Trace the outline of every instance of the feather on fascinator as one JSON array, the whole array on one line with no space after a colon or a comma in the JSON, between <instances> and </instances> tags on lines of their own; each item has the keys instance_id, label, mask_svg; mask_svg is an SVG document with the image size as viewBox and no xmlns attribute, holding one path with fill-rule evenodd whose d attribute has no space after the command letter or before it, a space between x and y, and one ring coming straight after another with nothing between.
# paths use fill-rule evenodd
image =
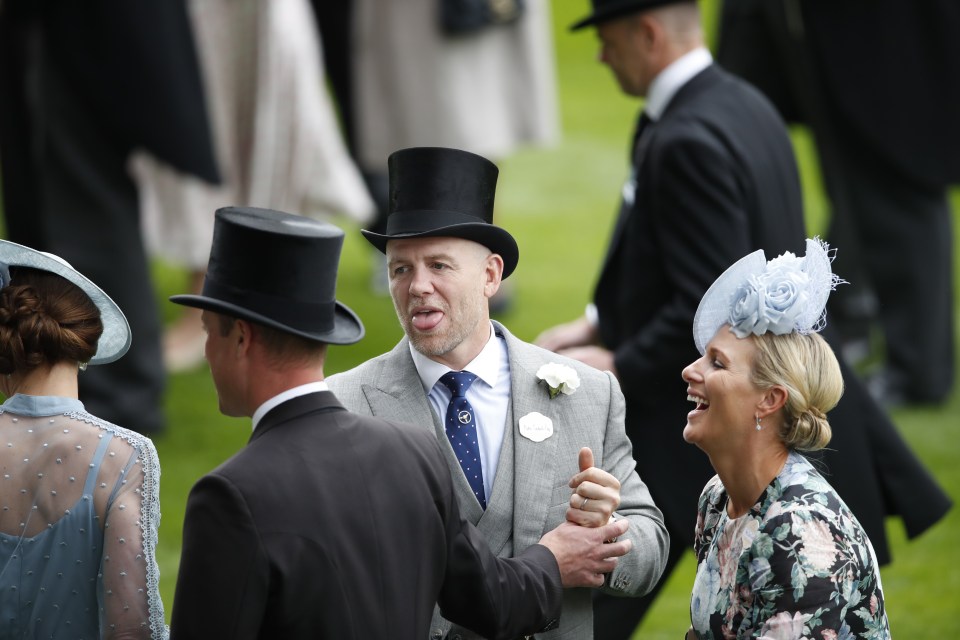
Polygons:
<instances>
[{"instance_id":1,"label":"feather on fascinator","mask_svg":"<svg viewBox=\"0 0 960 640\"><path fill-rule=\"evenodd\" d=\"M711 286L701 300L694 319L694 339L698 351L703 355L707 344L722 325L728 324L739 339L751 334L760 335L769 332L779 335L795 332L803 334L818 332L826 325L826 303L830 293L838 285L846 282L833 274L831 265L835 250L831 251L828 244L818 238L806 239L806 255L801 258L788 251L768 262L762 249L740 259L725 271Z\"/></svg>"}]
</instances>

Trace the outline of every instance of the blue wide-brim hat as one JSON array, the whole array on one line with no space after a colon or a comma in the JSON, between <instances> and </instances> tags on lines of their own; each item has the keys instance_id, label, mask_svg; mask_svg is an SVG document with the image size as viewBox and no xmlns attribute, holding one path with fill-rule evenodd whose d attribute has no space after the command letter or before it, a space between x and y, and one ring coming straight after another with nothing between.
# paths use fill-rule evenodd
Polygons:
<instances>
[{"instance_id":1,"label":"blue wide-brim hat","mask_svg":"<svg viewBox=\"0 0 960 640\"><path fill-rule=\"evenodd\" d=\"M817 237L805 241L806 253L802 258L788 251L768 262L763 249L757 250L741 258L725 270L712 284L702 298L695 314L693 325L694 342L699 352L704 355L708 344L722 326L728 323L736 335L741 338L750 333L758 335L768 332L779 334L795 332L803 334L818 332L826 325L826 305L830 294L837 285L846 283L832 272L833 250Z\"/></svg>"},{"instance_id":2,"label":"blue wide-brim hat","mask_svg":"<svg viewBox=\"0 0 960 640\"><path fill-rule=\"evenodd\" d=\"M87 364L93 365L106 364L117 360L125 354L130 347L132 338L129 325L124 315L116 303L99 287L72 267L69 263L58 256L5 240L0 240L0 289L10 284L8 267L25 267L46 271L62 277L78 287L87 295L99 310L103 331L97 343L97 351Z\"/></svg>"},{"instance_id":3,"label":"blue wide-brim hat","mask_svg":"<svg viewBox=\"0 0 960 640\"><path fill-rule=\"evenodd\" d=\"M344 237L343 231L331 224L283 212L260 208L226 207L216 211L212 247L202 292L198 295L187 294L171 296L174 303L203 309L254 322L314 341L332 344L351 344L360 340L365 332L362 322L352 310L335 299L337 270Z\"/></svg>"},{"instance_id":4,"label":"blue wide-brim hat","mask_svg":"<svg viewBox=\"0 0 960 640\"><path fill-rule=\"evenodd\" d=\"M434 147L418 147L396 151L388 157L389 187L389 213L384 234L361 230L365 238L384 254L388 240L433 237L452 237L470 240L483 245L502 257L504 264L502 278L507 278L514 270L519 260L519 247L510 233L493 224L494 199L499 170L493 163L479 155L457 149Z\"/></svg>"}]
</instances>

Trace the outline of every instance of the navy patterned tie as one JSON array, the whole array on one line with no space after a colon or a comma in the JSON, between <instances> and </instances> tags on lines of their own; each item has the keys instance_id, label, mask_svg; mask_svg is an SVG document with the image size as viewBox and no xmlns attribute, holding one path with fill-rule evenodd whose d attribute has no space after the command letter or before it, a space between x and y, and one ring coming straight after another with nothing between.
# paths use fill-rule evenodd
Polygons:
<instances>
[{"instance_id":1,"label":"navy patterned tie","mask_svg":"<svg viewBox=\"0 0 960 640\"><path fill-rule=\"evenodd\" d=\"M439 382L443 383L453 393L447 409L445 421L445 432L460 463L462 469L482 508L486 509L486 503L482 469L479 451L475 413L473 408L465 396L466 391L476 379L476 375L466 371L455 372L451 371L440 378Z\"/></svg>"}]
</instances>

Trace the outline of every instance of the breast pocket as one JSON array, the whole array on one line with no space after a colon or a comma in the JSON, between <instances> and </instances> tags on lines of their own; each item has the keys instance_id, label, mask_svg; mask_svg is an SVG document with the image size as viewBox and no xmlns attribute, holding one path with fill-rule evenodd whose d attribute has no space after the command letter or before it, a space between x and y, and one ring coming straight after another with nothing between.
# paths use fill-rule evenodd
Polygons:
<instances>
[{"instance_id":1,"label":"breast pocket","mask_svg":"<svg viewBox=\"0 0 960 640\"><path fill-rule=\"evenodd\" d=\"M566 512L572 491L567 482L565 482L554 487L551 493L551 497L547 514L546 530L552 529L561 523L566 520Z\"/></svg>"}]
</instances>

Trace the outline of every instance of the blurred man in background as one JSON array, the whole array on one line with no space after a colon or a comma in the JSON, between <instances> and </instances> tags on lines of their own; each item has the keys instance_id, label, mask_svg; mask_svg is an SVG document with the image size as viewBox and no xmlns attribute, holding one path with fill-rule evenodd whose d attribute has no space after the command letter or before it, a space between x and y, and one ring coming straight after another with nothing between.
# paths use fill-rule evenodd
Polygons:
<instances>
[{"instance_id":1,"label":"blurred man in background","mask_svg":"<svg viewBox=\"0 0 960 640\"><path fill-rule=\"evenodd\" d=\"M595 26L601 43L601 60L610 68L625 94L647 98L631 146L632 171L623 191L621 208L587 315L544 332L535 341L542 346L617 375L627 401L626 425L640 472L662 510L672 541L666 576L692 544L697 501L704 485L713 474L706 456L683 441L681 434L690 406L680 371L698 356L690 335L699 300L719 274L745 254L760 248L768 255L803 252L805 233L799 177L787 129L771 104L751 86L715 65L704 43L697 2L689 0L593 0L593 14L573 27ZM866 528L882 563L890 560L883 517L902 513L911 536L922 532L945 513L951 502L916 460L891 423L846 367L847 392L831 416L836 436L825 459L830 465L830 480ZM597 638L629 638L656 595L656 591L638 603L599 596L596 605Z\"/></svg>"}]
</instances>

